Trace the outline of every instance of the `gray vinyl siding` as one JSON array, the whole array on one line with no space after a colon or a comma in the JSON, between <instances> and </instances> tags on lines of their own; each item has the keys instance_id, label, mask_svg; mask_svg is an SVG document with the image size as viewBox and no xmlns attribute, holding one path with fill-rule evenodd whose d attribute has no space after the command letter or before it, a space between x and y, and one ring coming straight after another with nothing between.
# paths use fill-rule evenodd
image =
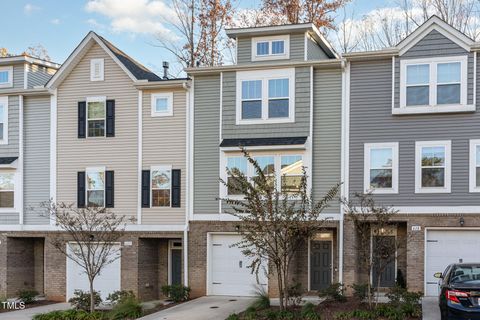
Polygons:
<instances>
[{"instance_id":1,"label":"gray vinyl siding","mask_svg":"<svg viewBox=\"0 0 480 320\"><path fill-rule=\"evenodd\" d=\"M313 168L313 193L316 200L321 199L332 187L341 182L341 125L342 103L342 78L340 69L334 70L314 70L313 102L314 106L313 117L313 156L312 160ZM324 211L327 213L340 213L339 200L331 201L331 206Z\"/></svg>"},{"instance_id":2,"label":"gray vinyl siding","mask_svg":"<svg viewBox=\"0 0 480 320\"><path fill-rule=\"evenodd\" d=\"M25 69L24 64L15 64L13 67L13 87L18 89L23 88L24 88L24 75Z\"/></svg>"},{"instance_id":3,"label":"gray vinyl siding","mask_svg":"<svg viewBox=\"0 0 480 320\"><path fill-rule=\"evenodd\" d=\"M291 123L273 124L260 124L236 125L236 72L225 72L223 75L223 93L222 134L222 138L226 139L233 138L285 137L298 136L308 136L310 123L309 119L310 115L310 72L309 67L295 68L295 122Z\"/></svg>"},{"instance_id":4,"label":"gray vinyl siding","mask_svg":"<svg viewBox=\"0 0 480 320\"><path fill-rule=\"evenodd\" d=\"M307 60L316 60L329 59L329 58L323 50L318 44L317 42L309 37L307 37Z\"/></svg>"},{"instance_id":5,"label":"gray vinyl siding","mask_svg":"<svg viewBox=\"0 0 480 320\"><path fill-rule=\"evenodd\" d=\"M8 99L8 144L0 144L0 155L3 157L18 157L19 153L19 100L19 96L9 96Z\"/></svg>"},{"instance_id":6,"label":"gray vinyl siding","mask_svg":"<svg viewBox=\"0 0 480 320\"><path fill-rule=\"evenodd\" d=\"M41 86L45 85L52 76L54 72L52 72L52 69L48 69L48 68L32 64L29 68L29 71L27 76L28 80L28 88L32 88L36 86Z\"/></svg>"},{"instance_id":7,"label":"gray vinyl siding","mask_svg":"<svg viewBox=\"0 0 480 320\"><path fill-rule=\"evenodd\" d=\"M269 60L257 61L252 61L252 37L239 37L237 40L237 64L260 63L264 63ZM300 60L304 60L305 54L305 33L291 33L290 36L290 55L289 60L297 61ZM276 61L283 61L281 60L273 60Z\"/></svg>"},{"instance_id":8,"label":"gray vinyl siding","mask_svg":"<svg viewBox=\"0 0 480 320\"><path fill-rule=\"evenodd\" d=\"M193 208L195 214L207 214L218 213L219 209L217 198L219 190L219 139L220 89L220 75L212 76L196 76L194 79L194 141L194 174L194 191Z\"/></svg>"},{"instance_id":9,"label":"gray vinyl siding","mask_svg":"<svg viewBox=\"0 0 480 320\"><path fill-rule=\"evenodd\" d=\"M0 213L0 225L18 225L19 223L19 213Z\"/></svg>"},{"instance_id":10,"label":"gray vinyl siding","mask_svg":"<svg viewBox=\"0 0 480 320\"><path fill-rule=\"evenodd\" d=\"M40 214L45 212L41 207L41 203L49 200L50 196L50 187L49 183L50 179L50 96L43 97L25 97L24 104L24 223L37 225L49 223L49 218Z\"/></svg>"},{"instance_id":11,"label":"gray vinyl siding","mask_svg":"<svg viewBox=\"0 0 480 320\"><path fill-rule=\"evenodd\" d=\"M385 142L399 142L399 194L385 195L374 195L380 202L388 205L407 206L453 206L480 205L480 200L478 194L469 192L469 139L480 139L480 132L477 127L480 120L480 113L437 114L419 115L391 116L391 78L392 74L391 59L365 62L351 62L350 98L350 192L363 192L364 156L364 143ZM452 157L451 194L415 194L415 141L436 141L439 140L451 140L452 146Z\"/></svg>"},{"instance_id":12,"label":"gray vinyl siding","mask_svg":"<svg viewBox=\"0 0 480 320\"><path fill-rule=\"evenodd\" d=\"M394 108L400 108L400 61L404 59L413 59L437 57L456 56L463 56L468 55L467 100L468 105L473 103L473 82L474 73L473 75L474 54L467 51L446 37L436 30L433 30L400 57L395 57L395 91L394 102L395 100Z\"/></svg>"}]
</instances>

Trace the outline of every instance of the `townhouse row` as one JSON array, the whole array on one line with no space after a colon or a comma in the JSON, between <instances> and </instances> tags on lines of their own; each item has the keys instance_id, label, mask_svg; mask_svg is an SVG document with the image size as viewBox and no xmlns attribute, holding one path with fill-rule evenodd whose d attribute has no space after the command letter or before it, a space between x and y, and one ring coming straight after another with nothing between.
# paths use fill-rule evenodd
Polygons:
<instances>
[{"instance_id":1,"label":"townhouse row","mask_svg":"<svg viewBox=\"0 0 480 320\"><path fill-rule=\"evenodd\" d=\"M253 169L242 156L238 146L245 146L267 174L275 172L285 192L295 192L304 166L314 198L319 200L333 185L342 182L340 197L347 198L356 193L371 192L378 205L391 205L399 211L389 229L372 232L372 236L390 237L407 254L399 254L380 275L380 287L392 287L401 276L411 290L421 290L427 295L437 295L433 274L455 261L479 261L480 229L480 134L477 107L477 55L480 45L434 15L395 47L373 52L358 52L339 56L313 24L303 24L226 30L227 35L237 42L236 65L186 68L187 78L169 78L167 66L163 75L156 75L96 33L90 32L61 66L26 56L0 58L0 256L0 295L14 296L21 289L35 289L51 299L64 300L72 296L74 289L88 289L79 268L55 250L49 240L58 227L42 213L41 203L50 200L82 206L103 205L118 214L134 218L121 242L121 257L102 272L95 286L104 297L117 289L133 290L142 300L158 299L164 284L190 285L193 295L253 295L261 286L275 297L275 281L262 274L258 283L239 249L230 245L239 241L240 222L228 213L228 208L218 198L242 196L227 190L218 179L228 180L226 168L236 168L252 177ZM356 233L339 202L332 202L322 215L328 220L321 232L306 241L294 261L294 277L306 293L319 290L335 282L364 283L370 277L359 270Z\"/></svg>"}]
</instances>

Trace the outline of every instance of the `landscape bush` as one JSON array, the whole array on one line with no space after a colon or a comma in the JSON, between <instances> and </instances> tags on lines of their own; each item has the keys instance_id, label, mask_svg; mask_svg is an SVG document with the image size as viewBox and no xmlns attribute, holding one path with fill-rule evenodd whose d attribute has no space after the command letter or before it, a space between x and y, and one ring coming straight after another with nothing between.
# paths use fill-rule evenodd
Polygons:
<instances>
[{"instance_id":1,"label":"landscape bush","mask_svg":"<svg viewBox=\"0 0 480 320\"><path fill-rule=\"evenodd\" d=\"M136 319L142 316L142 307L139 301L133 296L127 296L120 300L113 308L109 314L108 319L113 320L123 320Z\"/></svg>"},{"instance_id":2,"label":"landscape bush","mask_svg":"<svg viewBox=\"0 0 480 320\"><path fill-rule=\"evenodd\" d=\"M90 309L90 294L89 292L85 292L81 290L74 290L74 297L70 299L69 300L68 302L73 305L73 306L76 310L80 310L89 311ZM95 307L97 307L102 301L100 294L96 291L94 291L94 299Z\"/></svg>"},{"instance_id":3,"label":"landscape bush","mask_svg":"<svg viewBox=\"0 0 480 320\"><path fill-rule=\"evenodd\" d=\"M35 300L35 299L38 294L39 293L35 290L22 290L17 293L19 299L25 303L26 304L30 304L36 301Z\"/></svg>"},{"instance_id":4,"label":"landscape bush","mask_svg":"<svg viewBox=\"0 0 480 320\"><path fill-rule=\"evenodd\" d=\"M332 284L328 287L324 289L319 292L319 296L322 297L339 302L344 302L347 300L345 295L344 294L344 289L343 284L339 283L335 283L333 284Z\"/></svg>"},{"instance_id":5,"label":"landscape bush","mask_svg":"<svg viewBox=\"0 0 480 320\"><path fill-rule=\"evenodd\" d=\"M115 305L127 299L133 298L134 300L136 297L132 290L119 290L113 292L108 295L106 300L110 303L110 304Z\"/></svg>"},{"instance_id":6,"label":"landscape bush","mask_svg":"<svg viewBox=\"0 0 480 320\"><path fill-rule=\"evenodd\" d=\"M106 313L104 312L97 311L93 313L90 313L84 310L78 310L72 309L70 310L58 311L54 311L33 316L32 320L109 320Z\"/></svg>"},{"instance_id":7,"label":"landscape bush","mask_svg":"<svg viewBox=\"0 0 480 320\"><path fill-rule=\"evenodd\" d=\"M187 287L180 284L178 285L168 285L162 286L162 293L166 296L170 298L173 302L182 302L188 300L191 289Z\"/></svg>"}]
</instances>

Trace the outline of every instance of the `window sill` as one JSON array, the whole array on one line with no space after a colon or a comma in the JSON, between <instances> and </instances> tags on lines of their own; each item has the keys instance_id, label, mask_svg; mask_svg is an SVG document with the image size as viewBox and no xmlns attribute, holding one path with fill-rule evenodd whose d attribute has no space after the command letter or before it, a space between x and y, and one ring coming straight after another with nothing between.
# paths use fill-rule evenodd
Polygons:
<instances>
[{"instance_id":1,"label":"window sill","mask_svg":"<svg viewBox=\"0 0 480 320\"><path fill-rule=\"evenodd\" d=\"M366 190L365 189L364 194L398 194L398 191L395 189L372 189L370 190Z\"/></svg>"},{"instance_id":2,"label":"window sill","mask_svg":"<svg viewBox=\"0 0 480 320\"><path fill-rule=\"evenodd\" d=\"M271 124L288 123L292 123L296 121L292 118L279 118L277 119L269 119L265 120L261 119L257 120L255 119L249 120L238 120L236 121L236 125L245 125L264 124Z\"/></svg>"},{"instance_id":3,"label":"window sill","mask_svg":"<svg viewBox=\"0 0 480 320\"><path fill-rule=\"evenodd\" d=\"M173 117L173 112L170 112L166 113L153 113L152 112L151 117Z\"/></svg>"},{"instance_id":4,"label":"window sill","mask_svg":"<svg viewBox=\"0 0 480 320\"><path fill-rule=\"evenodd\" d=\"M476 111L476 105L436 105L432 106L407 107L396 108L392 109L392 115L402 115L409 114L407 115L416 114L434 114L451 113L474 112Z\"/></svg>"},{"instance_id":5,"label":"window sill","mask_svg":"<svg viewBox=\"0 0 480 320\"><path fill-rule=\"evenodd\" d=\"M426 194L445 193L451 193L451 189L449 187L447 188L417 188L415 191L416 194Z\"/></svg>"}]
</instances>

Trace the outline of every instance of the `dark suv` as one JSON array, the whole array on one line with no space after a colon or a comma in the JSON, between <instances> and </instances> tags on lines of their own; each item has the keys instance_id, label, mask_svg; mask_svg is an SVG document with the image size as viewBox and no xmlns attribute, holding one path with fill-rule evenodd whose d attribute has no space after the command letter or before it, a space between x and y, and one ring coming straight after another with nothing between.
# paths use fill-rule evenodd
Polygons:
<instances>
[{"instance_id":1,"label":"dark suv","mask_svg":"<svg viewBox=\"0 0 480 320\"><path fill-rule=\"evenodd\" d=\"M480 319L480 263L460 263L458 264L452 264L447 267L443 273L437 272L434 276L440 279L439 284L440 293L439 298L439 303L442 320L452 319Z\"/></svg>"}]
</instances>

